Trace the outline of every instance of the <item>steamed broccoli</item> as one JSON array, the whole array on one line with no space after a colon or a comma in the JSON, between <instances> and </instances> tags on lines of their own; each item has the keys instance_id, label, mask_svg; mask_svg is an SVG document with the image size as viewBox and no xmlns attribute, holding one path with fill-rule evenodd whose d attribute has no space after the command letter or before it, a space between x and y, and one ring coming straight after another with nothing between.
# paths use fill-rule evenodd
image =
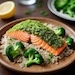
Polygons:
<instances>
[{"instance_id":1,"label":"steamed broccoli","mask_svg":"<svg viewBox=\"0 0 75 75\"><path fill-rule=\"evenodd\" d=\"M24 48L24 45L20 42L16 42L16 46L15 47L11 45L7 46L6 50L6 54L10 61L14 61L14 60L17 56L21 54L21 50L25 49Z\"/></svg>"},{"instance_id":2,"label":"steamed broccoli","mask_svg":"<svg viewBox=\"0 0 75 75\"><path fill-rule=\"evenodd\" d=\"M16 42L16 46L15 46L14 50L23 50L25 48L23 44L20 42Z\"/></svg>"},{"instance_id":3,"label":"steamed broccoli","mask_svg":"<svg viewBox=\"0 0 75 75\"><path fill-rule=\"evenodd\" d=\"M62 27L58 27L57 31L56 32L57 35L64 37L65 35L65 29Z\"/></svg>"},{"instance_id":4,"label":"steamed broccoli","mask_svg":"<svg viewBox=\"0 0 75 75\"><path fill-rule=\"evenodd\" d=\"M74 13L69 7L68 9L68 5L67 7L63 8L63 13L65 13L69 15L70 17L74 17Z\"/></svg>"},{"instance_id":5,"label":"steamed broccoli","mask_svg":"<svg viewBox=\"0 0 75 75\"><path fill-rule=\"evenodd\" d=\"M28 67L33 64L42 64L44 61L42 57L35 49L31 48L27 49L24 53L24 57L27 58L28 58L28 60L25 64L26 67Z\"/></svg>"},{"instance_id":6,"label":"steamed broccoli","mask_svg":"<svg viewBox=\"0 0 75 75\"><path fill-rule=\"evenodd\" d=\"M68 16L74 17L75 9L75 0L70 0L70 2L68 4L66 10L67 8L67 12L64 13L66 13L70 15Z\"/></svg>"},{"instance_id":7,"label":"steamed broccoli","mask_svg":"<svg viewBox=\"0 0 75 75\"><path fill-rule=\"evenodd\" d=\"M54 4L56 9L59 11L60 10L68 3L68 0L55 0Z\"/></svg>"},{"instance_id":8,"label":"steamed broccoli","mask_svg":"<svg viewBox=\"0 0 75 75\"><path fill-rule=\"evenodd\" d=\"M66 41L67 45L71 48L72 47L74 42L73 38L69 37L66 39Z\"/></svg>"},{"instance_id":9,"label":"steamed broccoli","mask_svg":"<svg viewBox=\"0 0 75 75\"><path fill-rule=\"evenodd\" d=\"M63 13L67 14L71 17L74 17L75 9L75 0L55 0L54 5L57 11L58 11L62 10L63 12Z\"/></svg>"}]
</instances>

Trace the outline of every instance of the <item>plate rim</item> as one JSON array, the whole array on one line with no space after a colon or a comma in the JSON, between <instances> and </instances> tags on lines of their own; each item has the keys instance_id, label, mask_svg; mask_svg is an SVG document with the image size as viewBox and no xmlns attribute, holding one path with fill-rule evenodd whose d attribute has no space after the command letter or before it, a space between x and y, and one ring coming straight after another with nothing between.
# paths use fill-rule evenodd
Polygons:
<instances>
[{"instance_id":1,"label":"plate rim","mask_svg":"<svg viewBox=\"0 0 75 75\"><path fill-rule=\"evenodd\" d=\"M0 59L0 63L6 67L10 69L18 72L22 72L23 74L23 72L32 73L40 73L53 72L61 69L66 67L72 63L74 61L75 61L74 57L73 59L72 57L71 62L66 63L62 68L62 66L58 68L56 68L52 71L53 70L48 70L36 72L35 70L35 72L31 71L25 71L19 70L15 68L12 68L11 65L9 65L5 62ZM35 20L39 19L43 19L46 20L44 19L51 21L59 22L59 23L64 25L62 26L66 26L73 34L74 32L74 36L75 35L74 31L75 32L72 28L71 28L65 24L59 21L52 19L40 17L28 17L26 18L21 18L10 22L6 24L0 28L0 31L7 26L15 22L15 21L19 22L27 19L35 19ZM75 52L74 53L75 55ZM66 64L67 64L67 65L66 66Z\"/></svg>"}]
</instances>

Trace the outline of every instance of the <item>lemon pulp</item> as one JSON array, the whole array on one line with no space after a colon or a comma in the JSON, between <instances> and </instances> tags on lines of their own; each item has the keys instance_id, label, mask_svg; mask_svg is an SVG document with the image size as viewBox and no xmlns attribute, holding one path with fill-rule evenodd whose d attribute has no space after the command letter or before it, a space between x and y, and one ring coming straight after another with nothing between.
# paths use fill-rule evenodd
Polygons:
<instances>
[{"instance_id":1,"label":"lemon pulp","mask_svg":"<svg viewBox=\"0 0 75 75\"><path fill-rule=\"evenodd\" d=\"M14 2L12 1L7 1L5 2L0 4L0 18L6 19L12 17L15 13L15 11L16 7Z\"/></svg>"}]
</instances>

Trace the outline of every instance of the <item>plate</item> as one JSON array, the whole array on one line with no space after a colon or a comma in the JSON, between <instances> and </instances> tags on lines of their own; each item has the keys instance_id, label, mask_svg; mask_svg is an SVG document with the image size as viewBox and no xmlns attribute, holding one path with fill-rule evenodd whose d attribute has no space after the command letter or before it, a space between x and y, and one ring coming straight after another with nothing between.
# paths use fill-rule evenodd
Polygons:
<instances>
[{"instance_id":1,"label":"plate","mask_svg":"<svg viewBox=\"0 0 75 75\"><path fill-rule=\"evenodd\" d=\"M51 12L57 16L67 20L74 21L75 21L75 16L74 14L74 18L71 18L69 15L65 14L61 13L63 12L59 12L55 9L54 4L54 0L48 0L47 4L48 8Z\"/></svg>"},{"instance_id":2,"label":"plate","mask_svg":"<svg viewBox=\"0 0 75 75\"><path fill-rule=\"evenodd\" d=\"M19 72L23 72L24 74L24 72L31 73L40 73L49 72L53 72L63 68L67 66L72 63L75 59L75 51L73 54L68 57L63 58L65 59L60 60L58 65L56 64L49 64L44 66L34 65L30 66L32 67L25 68L21 69L23 68L20 68L19 64L14 64L8 60L7 61L6 57L1 54L0 55L0 63L6 67L12 70ZM31 17L29 18L24 18L13 21L5 25L3 26L5 27L0 28L0 40L2 36L9 28L10 28L16 24L20 22L28 19L37 20L44 23L51 23L57 26L61 26L65 28L67 33L67 35L68 33L70 37L71 35L73 39L74 37L74 41L75 40L74 36L75 38L75 33L71 28L64 24L55 20L50 19L46 18L35 17Z\"/></svg>"}]
</instances>

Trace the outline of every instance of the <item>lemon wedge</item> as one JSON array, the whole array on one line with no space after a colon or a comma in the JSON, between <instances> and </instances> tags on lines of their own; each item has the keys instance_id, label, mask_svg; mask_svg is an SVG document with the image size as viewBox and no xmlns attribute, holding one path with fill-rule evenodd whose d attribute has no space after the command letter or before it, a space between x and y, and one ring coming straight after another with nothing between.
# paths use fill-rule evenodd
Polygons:
<instances>
[{"instance_id":1,"label":"lemon wedge","mask_svg":"<svg viewBox=\"0 0 75 75\"><path fill-rule=\"evenodd\" d=\"M5 19L11 18L11 17L15 15L15 13L16 7L14 2L12 1L7 1L0 4L0 18Z\"/></svg>"}]
</instances>

